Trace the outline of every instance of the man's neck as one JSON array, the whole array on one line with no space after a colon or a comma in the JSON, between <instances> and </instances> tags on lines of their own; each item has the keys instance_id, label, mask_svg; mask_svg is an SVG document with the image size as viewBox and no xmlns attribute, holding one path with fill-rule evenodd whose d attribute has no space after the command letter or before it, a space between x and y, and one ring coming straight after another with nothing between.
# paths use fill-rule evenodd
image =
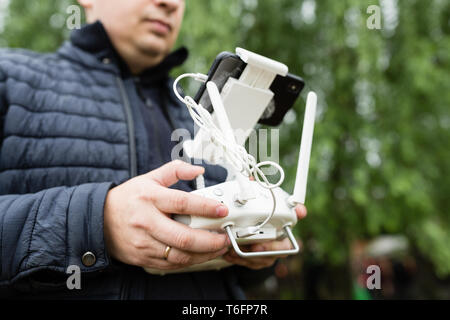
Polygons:
<instances>
[{"instance_id":1,"label":"man's neck","mask_svg":"<svg viewBox=\"0 0 450 320\"><path fill-rule=\"evenodd\" d=\"M118 54L123 60L128 67L132 75L138 75L147 69L155 67L163 61L166 55L158 54L151 55L150 53L145 53L137 51L132 48L127 48L126 46L122 46L111 41L115 49Z\"/></svg>"}]
</instances>

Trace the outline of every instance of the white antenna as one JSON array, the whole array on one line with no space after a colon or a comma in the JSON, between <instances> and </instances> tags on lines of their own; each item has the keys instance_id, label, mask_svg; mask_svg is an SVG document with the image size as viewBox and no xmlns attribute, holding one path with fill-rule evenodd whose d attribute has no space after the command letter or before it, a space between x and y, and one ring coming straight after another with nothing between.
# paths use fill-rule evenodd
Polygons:
<instances>
[{"instance_id":1,"label":"white antenna","mask_svg":"<svg viewBox=\"0 0 450 320\"><path fill-rule=\"evenodd\" d=\"M309 165L311 150L314 127L317 102L317 95L312 91L308 93L306 104L304 120L302 132L301 143L295 185L293 195L288 198L288 202L292 207L299 203L304 204L306 195L307 178L308 174Z\"/></svg>"},{"instance_id":2,"label":"white antenna","mask_svg":"<svg viewBox=\"0 0 450 320\"><path fill-rule=\"evenodd\" d=\"M220 128L225 135L226 138L231 142L235 143L235 137L228 117L220 94L218 89L215 83L209 80L206 84L207 89L213 108L218 119L218 123Z\"/></svg>"},{"instance_id":3,"label":"white antenna","mask_svg":"<svg viewBox=\"0 0 450 320\"><path fill-rule=\"evenodd\" d=\"M236 143L236 141L229 119L225 110L221 96L217 87L215 83L209 80L206 84L207 90L215 113L218 119L219 126L229 143ZM254 199L256 196L249 179L244 177L241 173L237 172L236 174L236 178L240 186L240 193L237 194L237 200L243 203L245 203L247 200ZM230 166L226 166L228 171L234 169Z\"/></svg>"}]
</instances>

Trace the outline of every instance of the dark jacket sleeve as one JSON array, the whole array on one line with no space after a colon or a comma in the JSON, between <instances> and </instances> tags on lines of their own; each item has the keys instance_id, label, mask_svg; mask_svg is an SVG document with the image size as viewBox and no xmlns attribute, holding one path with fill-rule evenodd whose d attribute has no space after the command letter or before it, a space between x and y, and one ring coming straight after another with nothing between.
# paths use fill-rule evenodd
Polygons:
<instances>
[{"instance_id":1,"label":"dark jacket sleeve","mask_svg":"<svg viewBox=\"0 0 450 320\"><path fill-rule=\"evenodd\" d=\"M6 105L6 99L5 95L6 89L6 78L0 67L0 148L3 140L4 117L6 113L7 106Z\"/></svg>"},{"instance_id":2,"label":"dark jacket sleeve","mask_svg":"<svg viewBox=\"0 0 450 320\"><path fill-rule=\"evenodd\" d=\"M58 278L65 281L67 277L65 273L69 265L78 265L83 273L105 268L109 262L105 249L103 234L103 211L106 195L112 185L111 183L92 183L71 187L58 187L45 190L33 194L17 195L0 195L0 289L7 287L18 282L26 283L30 278L45 274L48 281L53 282ZM0 68L0 153L3 137L4 122L7 106L5 94L5 78ZM96 260L95 264L90 267L83 266L81 258L86 251L94 253Z\"/></svg>"},{"instance_id":3,"label":"dark jacket sleeve","mask_svg":"<svg viewBox=\"0 0 450 320\"><path fill-rule=\"evenodd\" d=\"M104 201L112 183L94 183L70 187L58 187L49 189L33 194L0 196L0 256L1 262L0 269L0 287L8 286L18 281L25 282L29 276L43 274L52 282L59 278L66 272L68 266L73 265L79 266L82 272L90 272L106 268L109 263L103 236L103 217ZM89 251L95 255L96 261L94 265L87 267L82 264L82 255Z\"/></svg>"}]
</instances>

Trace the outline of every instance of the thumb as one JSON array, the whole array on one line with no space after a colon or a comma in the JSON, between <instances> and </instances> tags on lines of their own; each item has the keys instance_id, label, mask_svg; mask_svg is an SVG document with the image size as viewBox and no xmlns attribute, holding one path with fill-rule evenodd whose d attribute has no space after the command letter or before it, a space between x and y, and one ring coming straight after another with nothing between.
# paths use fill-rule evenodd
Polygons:
<instances>
[{"instance_id":1,"label":"thumb","mask_svg":"<svg viewBox=\"0 0 450 320\"><path fill-rule=\"evenodd\" d=\"M147 173L147 178L148 177L159 184L163 186L168 187L174 184L180 180L191 180L195 178L199 175L204 173L204 168L200 166L195 166L183 161L179 160L174 160L154 170Z\"/></svg>"}]
</instances>

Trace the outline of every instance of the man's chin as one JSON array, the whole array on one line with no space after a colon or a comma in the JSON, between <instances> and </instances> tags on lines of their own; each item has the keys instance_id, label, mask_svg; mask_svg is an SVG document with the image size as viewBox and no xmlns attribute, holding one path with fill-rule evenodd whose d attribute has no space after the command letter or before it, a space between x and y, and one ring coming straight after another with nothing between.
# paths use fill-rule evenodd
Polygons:
<instances>
[{"instance_id":1,"label":"man's chin","mask_svg":"<svg viewBox=\"0 0 450 320\"><path fill-rule=\"evenodd\" d=\"M148 38L138 42L138 47L141 52L147 55L154 57L161 56L165 56L169 53L170 49L169 45L167 43L164 39L158 39L154 36Z\"/></svg>"}]
</instances>

